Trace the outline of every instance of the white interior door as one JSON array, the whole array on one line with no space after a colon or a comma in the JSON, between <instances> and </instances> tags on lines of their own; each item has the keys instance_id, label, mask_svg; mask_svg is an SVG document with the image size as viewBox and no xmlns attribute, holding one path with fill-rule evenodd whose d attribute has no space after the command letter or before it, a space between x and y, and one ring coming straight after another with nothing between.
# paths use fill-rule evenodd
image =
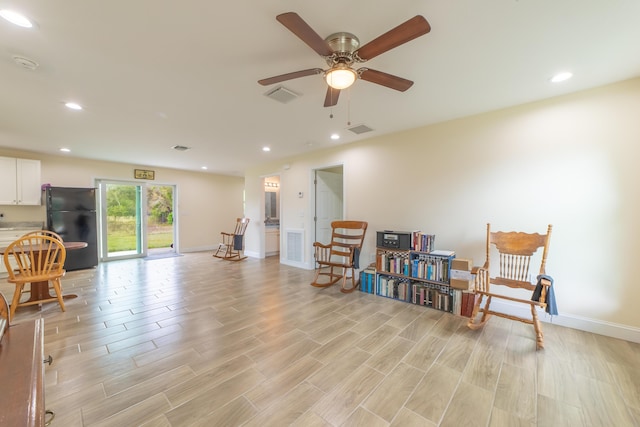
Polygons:
<instances>
[{"instance_id":1,"label":"white interior door","mask_svg":"<svg viewBox=\"0 0 640 427\"><path fill-rule=\"evenodd\" d=\"M331 238L331 222L337 220L343 219L343 178L342 167L335 168L316 170L315 185L316 189L315 208L315 241L323 243L328 243Z\"/></svg>"}]
</instances>

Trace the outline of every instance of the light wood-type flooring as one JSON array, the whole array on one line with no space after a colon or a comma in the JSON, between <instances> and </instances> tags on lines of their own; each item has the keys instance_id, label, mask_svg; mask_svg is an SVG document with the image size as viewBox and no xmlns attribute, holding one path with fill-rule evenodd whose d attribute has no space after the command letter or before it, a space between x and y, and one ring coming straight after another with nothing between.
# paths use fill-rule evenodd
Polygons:
<instances>
[{"instance_id":1,"label":"light wood-type flooring","mask_svg":"<svg viewBox=\"0 0 640 427\"><path fill-rule=\"evenodd\" d=\"M342 294L336 286L324 289L310 287L313 272L280 265L276 256L265 260L249 259L235 263L212 258L210 253L194 253L168 259L116 261L102 264L96 269L68 272L63 281L64 293L79 295L66 301L67 312L62 313L56 303L18 309L15 323L43 317L45 321L45 356L50 354L55 361L45 369L46 407L56 412L52 427L95 426L369 426L640 426L640 344L633 343L544 323L546 349L536 352L532 326L493 317L482 331L468 330L465 319L448 313L362 293ZM0 287L9 298L13 288L5 282Z\"/></svg>"}]
</instances>

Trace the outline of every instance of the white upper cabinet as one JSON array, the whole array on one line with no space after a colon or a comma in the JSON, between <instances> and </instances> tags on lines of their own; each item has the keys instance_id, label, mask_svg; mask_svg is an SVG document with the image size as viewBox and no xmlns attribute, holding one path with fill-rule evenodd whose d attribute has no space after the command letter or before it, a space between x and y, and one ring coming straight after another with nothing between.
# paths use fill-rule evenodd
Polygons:
<instances>
[{"instance_id":1,"label":"white upper cabinet","mask_svg":"<svg viewBox=\"0 0 640 427\"><path fill-rule=\"evenodd\" d=\"M0 205L41 205L41 164L39 160L8 158L10 157L0 157L0 181L2 184L0 187Z\"/></svg>"}]
</instances>

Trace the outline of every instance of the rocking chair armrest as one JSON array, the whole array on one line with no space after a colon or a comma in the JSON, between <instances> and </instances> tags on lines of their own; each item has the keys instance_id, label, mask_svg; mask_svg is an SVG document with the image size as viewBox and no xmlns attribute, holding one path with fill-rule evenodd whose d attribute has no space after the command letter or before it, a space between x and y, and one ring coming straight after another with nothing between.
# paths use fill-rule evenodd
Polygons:
<instances>
[{"instance_id":1,"label":"rocking chair armrest","mask_svg":"<svg viewBox=\"0 0 640 427\"><path fill-rule=\"evenodd\" d=\"M332 246L323 244L318 242L313 242L314 252L314 257L316 260L316 262L328 262L330 259L330 254Z\"/></svg>"}]
</instances>

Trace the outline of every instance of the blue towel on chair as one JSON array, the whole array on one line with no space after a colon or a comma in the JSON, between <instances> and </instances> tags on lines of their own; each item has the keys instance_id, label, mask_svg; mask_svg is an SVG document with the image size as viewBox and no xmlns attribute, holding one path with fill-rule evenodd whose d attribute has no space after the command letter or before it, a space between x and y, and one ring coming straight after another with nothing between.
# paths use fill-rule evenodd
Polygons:
<instances>
[{"instance_id":1,"label":"blue towel on chair","mask_svg":"<svg viewBox=\"0 0 640 427\"><path fill-rule=\"evenodd\" d=\"M359 269L359 264L360 248L355 247L354 249L353 256L353 268L358 269Z\"/></svg>"},{"instance_id":2,"label":"blue towel on chair","mask_svg":"<svg viewBox=\"0 0 640 427\"><path fill-rule=\"evenodd\" d=\"M233 250L237 250L238 251L242 250L243 246L243 235L234 235L233 238Z\"/></svg>"},{"instance_id":3,"label":"blue towel on chair","mask_svg":"<svg viewBox=\"0 0 640 427\"><path fill-rule=\"evenodd\" d=\"M553 277L546 275L537 275L537 284L532 296L531 300L535 301L546 302L546 311L550 316L558 315L558 312L553 285ZM546 301L540 301L541 294L543 286L541 280L543 279L549 280L551 284L547 291L546 297Z\"/></svg>"}]
</instances>

